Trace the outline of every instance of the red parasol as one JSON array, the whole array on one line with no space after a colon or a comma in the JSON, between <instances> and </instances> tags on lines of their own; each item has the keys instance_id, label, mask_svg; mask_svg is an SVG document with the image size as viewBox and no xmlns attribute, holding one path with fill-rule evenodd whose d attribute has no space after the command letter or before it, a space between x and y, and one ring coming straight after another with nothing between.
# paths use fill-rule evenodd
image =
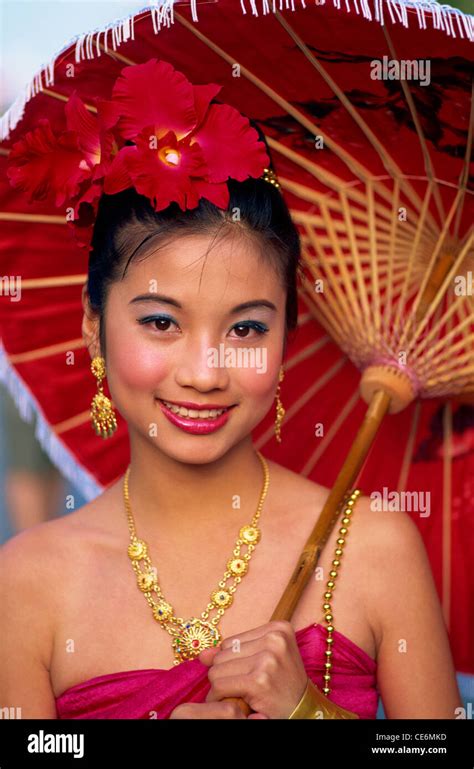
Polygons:
<instances>
[{"instance_id":1,"label":"red parasol","mask_svg":"<svg viewBox=\"0 0 474 769\"><path fill-rule=\"evenodd\" d=\"M473 617L468 611L468 592L473 592L472 551L473 406L473 295L448 293L448 282L459 276L467 281L473 264L473 190L468 171L472 141L472 62L473 18L443 6L387 0L354 0L276 11L230 0L216 2L168 4L139 13L104 30L79 37L42 71L3 119L0 161L5 170L11 146L46 114L53 125L64 129L64 103L75 89L93 113L96 98L107 98L123 66L156 58L169 61L194 83L223 85L219 97L259 123L268 139L277 176L301 231L306 269L302 285L298 332L288 351L281 396L286 410L281 446L275 443L267 420L255 430L255 444L269 457L328 486L332 484L366 408L359 394L360 372L375 364L385 366L404 345L415 360L411 371L419 399L383 423L360 480L363 489L431 490L430 516L414 516L423 535L443 603L457 669L474 673ZM60 469L90 498L125 472L129 443L123 421L105 449L91 429L89 410L95 387L81 333L81 289L86 277L87 253L74 242L64 219L50 200L29 205L25 195L11 188L3 173L0 182L0 217L2 221L2 295L0 299L0 371L26 419L36 412L38 437ZM418 62L417 79L400 72L401 62ZM430 296L429 279L436 267L440 273Z\"/></svg>"}]
</instances>

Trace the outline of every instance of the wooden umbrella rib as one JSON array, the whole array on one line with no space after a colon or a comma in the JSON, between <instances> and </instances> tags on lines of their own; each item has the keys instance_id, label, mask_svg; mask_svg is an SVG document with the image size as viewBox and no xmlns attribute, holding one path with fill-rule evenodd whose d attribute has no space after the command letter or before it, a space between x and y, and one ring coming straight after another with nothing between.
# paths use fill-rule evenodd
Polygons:
<instances>
[{"instance_id":1,"label":"wooden umbrella rib","mask_svg":"<svg viewBox=\"0 0 474 769\"><path fill-rule=\"evenodd\" d=\"M11 354L8 356L11 363L18 364L32 361L56 355L60 353L78 349L85 348L85 344L83 338L77 338L68 341L36 349L22 353Z\"/></svg>"},{"instance_id":2,"label":"wooden umbrella rib","mask_svg":"<svg viewBox=\"0 0 474 769\"><path fill-rule=\"evenodd\" d=\"M360 235L367 233L368 216L367 211L352 207L352 213L355 221L360 221L360 224L354 224L355 232ZM304 211L293 209L292 214L295 220L310 224L317 227L321 222L321 218L317 213ZM386 237L388 243L391 231L391 216L388 214L386 219L378 216L377 225L377 229L380 234L379 238ZM330 211L341 214L342 208L338 198L334 198L321 194L317 203L317 205L324 203ZM344 221L334 220L336 230L344 232ZM413 236L411 233L405 232L400 239L411 243ZM343 196L347 199L347 190L343 187L336 191L341 200ZM317 197L318 192L314 191ZM362 195L362 200L366 201Z\"/></svg>"},{"instance_id":3,"label":"wooden umbrella rib","mask_svg":"<svg viewBox=\"0 0 474 769\"><path fill-rule=\"evenodd\" d=\"M37 95L42 94L46 95L61 101L66 102L70 99L70 94L66 95L60 93L60 92L53 90L49 88L45 88L40 90ZM97 108L93 105L84 102L84 106L92 113L97 113Z\"/></svg>"},{"instance_id":4,"label":"wooden umbrella rib","mask_svg":"<svg viewBox=\"0 0 474 769\"><path fill-rule=\"evenodd\" d=\"M310 474L314 467L321 458L358 402L361 397L357 388L352 394L338 413L335 419L319 445L310 456L300 472L300 474L306 477Z\"/></svg>"},{"instance_id":5,"label":"wooden umbrella rib","mask_svg":"<svg viewBox=\"0 0 474 769\"><path fill-rule=\"evenodd\" d=\"M325 303L323 302L316 304L312 296L314 290L307 277L303 274L302 279L302 284L306 291L307 295L310 299L309 303L310 309L316 319L328 332L340 347L343 347L345 340L345 336L341 335L340 329Z\"/></svg>"},{"instance_id":6,"label":"wooden umbrella rib","mask_svg":"<svg viewBox=\"0 0 474 769\"><path fill-rule=\"evenodd\" d=\"M352 246L351 250L356 278L363 314L367 329L370 325L370 316L371 314L364 277L362 273L362 267L360 251L354 231L352 221L352 213L348 204L347 198L345 194L341 194L341 202L348 235Z\"/></svg>"},{"instance_id":7,"label":"wooden umbrella rib","mask_svg":"<svg viewBox=\"0 0 474 769\"><path fill-rule=\"evenodd\" d=\"M339 193L341 189L347 192L348 197L359 203L365 208L366 204L366 198L356 185L344 182L338 177L292 149L283 144L269 135L265 135L267 143L271 150L279 153L303 169L335 191ZM280 183L294 193L305 199L314 201L317 196L321 197L321 194L302 184L278 175ZM392 197L390 189L373 177L372 180L379 196L389 205L385 208L378 203L376 205L377 214L389 222ZM410 216L408 220L408 227L412 226L410 218L416 219L419 211L413 210L407 200L406 207ZM360 179L356 184L366 183L369 177ZM308 198L309 192L314 193Z\"/></svg>"},{"instance_id":8,"label":"wooden umbrella rib","mask_svg":"<svg viewBox=\"0 0 474 769\"><path fill-rule=\"evenodd\" d=\"M404 261L400 258L395 260L391 270L392 277L397 280L404 279L406 270ZM379 252L384 257L379 268L379 282L383 278L387 279L390 264L387 257L389 256L388 252ZM306 253L305 262L313 261L317 262L317 258L310 255L308 250L313 245L306 236L301 239L302 245ZM370 268L370 264L367 263L367 259L361 259L361 276L369 278L371 273ZM330 243L327 239L316 236L320 246L329 247ZM332 255L326 255L326 259L330 265L334 266L339 264ZM353 267L355 263L346 257L344 261L347 266ZM352 279L355 275L355 269L353 274Z\"/></svg>"},{"instance_id":9,"label":"wooden umbrella rib","mask_svg":"<svg viewBox=\"0 0 474 769\"><path fill-rule=\"evenodd\" d=\"M373 191L372 182L367 182L368 201L369 223L370 249L371 283L373 287L373 310L372 315L375 322L369 326L369 340L373 343L380 330L381 323L380 304L380 296L378 282L378 272L377 255L375 239L375 217Z\"/></svg>"},{"instance_id":10,"label":"wooden umbrella rib","mask_svg":"<svg viewBox=\"0 0 474 769\"><path fill-rule=\"evenodd\" d=\"M87 279L87 274L79 274L77 275L55 276L40 278L29 278L21 279L21 289L37 289L52 288L77 285L83 285Z\"/></svg>"},{"instance_id":11,"label":"wooden umbrella rib","mask_svg":"<svg viewBox=\"0 0 474 769\"><path fill-rule=\"evenodd\" d=\"M363 330L361 323L361 314L356 295L349 277L346 265L340 249L340 245L334 229L332 219L325 205L321 205L321 209L326 228L330 238L332 249L336 256L346 291L346 295L352 307L361 334ZM322 254L321 263L325 270L330 276L329 285L334 284L336 291L338 301L344 315L345 296L340 288L333 268L325 254ZM317 239L312 230L310 230L314 243L317 244Z\"/></svg>"},{"instance_id":12,"label":"wooden umbrella rib","mask_svg":"<svg viewBox=\"0 0 474 769\"><path fill-rule=\"evenodd\" d=\"M409 253L406 274L401 296L398 305L392 328L391 343L394 346L400 331L402 316L402 312L405 306L406 294L409 283L412 276L414 259L417 252L427 213L431 197L432 187L432 183L429 183L426 189L423 201L421 213L417 221L416 233ZM429 278L430 268L428 268L419 290L421 294L424 290ZM403 348L404 334L402 333L399 350Z\"/></svg>"},{"instance_id":13,"label":"wooden umbrella rib","mask_svg":"<svg viewBox=\"0 0 474 769\"><path fill-rule=\"evenodd\" d=\"M467 184L469 176L469 172L471 157L473 140L474 124L474 75L471 81L471 101L470 116L463 168L460 175L459 184L462 191L462 198L456 214L456 217L454 225L454 235L456 239L459 239L459 232L460 224L463 208L463 199L467 190Z\"/></svg>"},{"instance_id":14,"label":"wooden umbrella rib","mask_svg":"<svg viewBox=\"0 0 474 769\"><path fill-rule=\"evenodd\" d=\"M0 221L14 221L36 223L56 224L67 225L65 217L57 215L37 214L32 214L21 212L16 212L0 211Z\"/></svg>"},{"instance_id":15,"label":"wooden umbrella rib","mask_svg":"<svg viewBox=\"0 0 474 769\"><path fill-rule=\"evenodd\" d=\"M382 265L385 262L388 266L390 251L390 244L388 238L377 238L378 246L377 253L380 258L379 261ZM347 252L344 256L344 249L349 253L351 247L351 239L346 235L337 234L339 244L345 260L348 261L349 254ZM405 248L399 247L399 252L393 255L393 259L394 263L406 265ZM359 244L362 251L369 251L369 241L364 237L358 236L354 229L354 234ZM330 246L330 240L328 236L318 233L317 237L321 246ZM303 234L302 238L303 242L308 241L307 237ZM320 224L314 229L322 229L324 225ZM328 258L332 263L335 259L329 255Z\"/></svg>"},{"instance_id":16,"label":"wooden umbrella rib","mask_svg":"<svg viewBox=\"0 0 474 769\"><path fill-rule=\"evenodd\" d=\"M344 338L340 333L340 331L331 314L323 302L316 304L313 296L314 290L306 275L302 274L301 281L302 291L305 297L306 302L312 315L321 326L326 330L332 341L336 343L340 348L344 343Z\"/></svg>"},{"instance_id":17,"label":"wooden umbrella rib","mask_svg":"<svg viewBox=\"0 0 474 769\"><path fill-rule=\"evenodd\" d=\"M378 139L362 116L335 81L329 74L322 64L299 36L289 23L280 13L276 12L275 17L297 45L307 59L318 72L366 137L381 159L384 166L393 179L399 179L402 187L409 198L415 201L415 205L421 208L421 200L412 185L406 183L400 168L384 146ZM431 225L435 228L435 224L430 216Z\"/></svg>"},{"instance_id":18,"label":"wooden umbrella rib","mask_svg":"<svg viewBox=\"0 0 474 769\"><path fill-rule=\"evenodd\" d=\"M336 276L332 275L331 280L326 280L326 273L332 274L332 268L326 270L326 256L318 251L319 256L318 260L304 258L305 263L311 274L315 280L322 280L324 287L324 302L318 303L322 310L326 301L332 313L332 318L331 322L333 329L336 318L340 324L339 328L344 328L345 337L354 336L355 331L357 336L363 338L365 334L363 326L359 323L355 324L348 317L344 307L344 298ZM314 302L314 287L312 288L311 301ZM320 266L324 267L325 271L321 271Z\"/></svg>"},{"instance_id":19,"label":"wooden umbrella rib","mask_svg":"<svg viewBox=\"0 0 474 769\"><path fill-rule=\"evenodd\" d=\"M474 393L472 381L469 386L469 381L463 382L458 380L448 383L448 387L441 385L422 392L428 395L424 397L449 399L457 402L460 397L464 400L467 396L471 396L471 402L474 403Z\"/></svg>"},{"instance_id":20,"label":"wooden umbrella rib","mask_svg":"<svg viewBox=\"0 0 474 769\"><path fill-rule=\"evenodd\" d=\"M447 311L434 327L430 330L429 334L422 339L416 349L412 359L421 359L421 365L425 364L432 365L434 360L439 360L437 354L440 350L443 357L450 354L452 347L448 347L450 343L451 339L455 338L464 329L468 330L474 319L471 314L465 317L463 321L459 320L455 327L442 336L437 343L431 345L432 340L439 336L439 333L444 323L458 311L457 302L453 302ZM425 353L425 347L430 344L430 349ZM466 337L464 337L464 345L466 342ZM460 301L465 297L459 297Z\"/></svg>"},{"instance_id":21,"label":"wooden umbrella rib","mask_svg":"<svg viewBox=\"0 0 474 769\"><path fill-rule=\"evenodd\" d=\"M300 411L313 396L335 376L348 360L344 355L329 369L327 370L306 390L302 396L296 400L286 412L284 425ZM260 449L274 437L274 427L270 426L254 443L256 448Z\"/></svg>"},{"instance_id":22,"label":"wooden umbrella rib","mask_svg":"<svg viewBox=\"0 0 474 769\"><path fill-rule=\"evenodd\" d=\"M266 140L268 145L273 152L277 152L283 156L308 172L315 178L322 182L331 189L338 192L342 189L348 189L348 195L361 204L365 204L365 199L363 193L355 186L348 185L338 176L307 158L300 153L295 151L278 140L266 135ZM315 197L321 198L328 196L318 192L300 183L291 182L314 192ZM283 179L279 176L280 184Z\"/></svg>"},{"instance_id":23,"label":"wooden umbrella rib","mask_svg":"<svg viewBox=\"0 0 474 769\"><path fill-rule=\"evenodd\" d=\"M470 248L472 242L474 242L474 230L454 261L452 266L447 274L425 314L423 318L417 326L415 337L409 344L408 350L410 352L415 342L420 336L446 292L446 290L463 261ZM418 295L416 305L420 295Z\"/></svg>"},{"instance_id":24,"label":"wooden umbrella rib","mask_svg":"<svg viewBox=\"0 0 474 769\"><path fill-rule=\"evenodd\" d=\"M461 321L470 318L474 326L474 297L470 306L467 297L464 302L459 306L459 317ZM462 332L466 341L469 337L469 330L467 327L463 327Z\"/></svg>"},{"instance_id":25,"label":"wooden umbrella rib","mask_svg":"<svg viewBox=\"0 0 474 769\"><path fill-rule=\"evenodd\" d=\"M392 233L390 227L381 226L382 223L378 219L377 226L377 239L379 243L389 246L395 259L395 246L403 247L404 251L407 251L413 240L413 236L405 234L394 238L392 247L391 241ZM305 216L301 216L297 209L292 209L292 219L298 223L322 229L324 224L321 216L313 214ZM351 218L351 226L355 236L361 245L365 244L368 250L369 237L367 226L354 224ZM346 222L342 220L333 219L335 229L341 242L346 243L349 241L344 239L346 234ZM327 206L329 210L334 210L334 206ZM344 195L344 191L340 193L341 199ZM354 208L350 210L354 213ZM344 213L341 211L337 213Z\"/></svg>"},{"instance_id":26,"label":"wooden umbrella rib","mask_svg":"<svg viewBox=\"0 0 474 769\"><path fill-rule=\"evenodd\" d=\"M68 431L77 427L85 423L91 419L90 412L91 411L87 410L53 426L54 432L58 435Z\"/></svg>"},{"instance_id":27,"label":"wooden umbrella rib","mask_svg":"<svg viewBox=\"0 0 474 769\"><path fill-rule=\"evenodd\" d=\"M468 365L459 368L454 371L450 370L443 375L437 376L431 379L426 382L426 388L428 389L446 385L449 387L453 385L456 381L458 382L474 384L474 365L470 360Z\"/></svg>"},{"instance_id":28,"label":"wooden umbrella rib","mask_svg":"<svg viewBox=\"0 0 474 769\"><path fill-rule=\"evenodd\" d=\"M450 358L441 365L439 361L437 361L435 370L436 376L428 381L437 381L437 379L442 379L444 380L447 374L453 372L455 374L460 371L464 374L472 371L473 377L474 378L473 346L474 338L474 333L470 340L470 349L466 350L460 355L458 355L454 358ZM464 338L452 347L452 352L455 353L460 349L464 349L465 341Z\"/></svg>"},{"instance_id":29,"label":"wooden umbrella rib","mask_svg":"<svg viewBox=\"0 0 474 769\"><path fill-rule=\"evenodd\" d=\"M298 327L302 327L308 323L313 320L311 313L309 311L305 313L300 312L298 315L297 319L297 323Z\"/></svg>"},{"instance_id":30,"label":"wooden umbrella rib","mask_svg":"<svg viewBox=\"0 0 474 769\"><path fill-rule=\"evenodd\" d=\"M302 112L242 64L240 67L240 74L244 76L290 115L313 135L319 135L323 138L325 145L331 149L348 167L357 177L365 180L371 177L371 172L319 127ZM183 17L179 13L175 13L174 18L231 66L235 64L236 59L197 29L196 26ZM276 11L274 16L279 16Z\"/></svg>"},{"instance_id":31,"label":"wooden umbrella rib","mask_svg":"<svg viewBox=\"0 0 474 769\"><path fill-rule=\"evenodd\" d=\"M288 421L294 417L312 398L321 388L328 384L341 369L347 364L348 360L344 354L339 359L317 379L313 383L310 387L306 389L302 395L288 407L285 416L285 420L288 419Z\"/></svg>"},{"instance_id":32,"label":"wooden umbrella rib","mask_svg":"<svg viewBox=\"0 0 474 769\"><path fill-rule=\"evenodd\" d=\"M443 415L443 481L442 544L442 604L444 617L448 631L450 630L450 621L451 607L450 603L451 591L451 558L452 536L451 532L452 512L451 508L452 492L452 434L453 430L452 417L452 404L448 401L444 404Z\"/></svg>"},{"instance_id":33,"label":"wooden umbrella rib","mask_svg":"<svg viewBox=\"0 0 474 769\"><path fill-rule=\"evenodd\" d=\"M392 322L393 300L393 289L391 283L391 279L393 276L394 254L396 235L399 220L397 214L399 207L399 196L400 190L399 185L399 181L395 179L394 188L394 196L391 214L391 230L389 240L390 247L389 262L389 267L388 290L384 305L384 333L388 336L390 326Z\"/></svg>"},{"instance_id":34,"label":"wooden umbrella rib","mask_svg":"<svg viewBox=\"0 0 474 769\"><path fill-rule=\"evenodd\" d=\"M125 65L132 66L136 64L136 62L127 57L115 50L110 50L107 46L106 50L105 44L100 42L100 40L97 40L98 46L103 52L111 58Z\"/></svg>"},{"instance_id":35,"label":"wooden umbrella rib","mask_svg":"<svg viewBox=\"0 0 474 769\"><path fill-rule=\"evenodd\" d=\"M351 328L347 314L344 313L343 308L333 296L333 291L337 293L341 289L336 285L332 285L330 281L324 281L324 294L325 300L333 312L333 317L338 319L341 327L345 329L345 334L350 333ZM323 275L312 261L306 261L306 264L312 275L316 280L318 279L325 280ZM320 261L324 266L324 254L319 250L319 257ZM314 246L318 249L317 245Z\"/></svg>"},{"instance_id":36,"label":"wooden umbrella rib","mask_svg":"<svg viewBox=\"0 0 474 769\"><path fill-rule=\"evenodd\" d=\"M411 318L407 319L400 342L400 347L402 347L406 337L413 318L416 318L420 303L421 303L437 260L445 241L449 228L451 222L457 207L456 202L460 194L459 190L456 198L451 207L442 230L437 239L436 244L431 255L429 264L424 275L423 280L411 311ZM417 337L421 333L442 297L448 284L461 261L465 257L461 248L461 253L462 259L458 257L454 262L452 268L447 274L445 279L442 284L438 289L437 293L427 311L424 318L420 322L417 328ZM466 253L469 248L469 244L467 244Z\"/></svg>"},{"instance_id":37,"label":"wooden umbrella rib","mask_svg":"<svg viewBox=\"0 0 474 769\"><path fill-rule=\"evenodd\" d=\"M406 488L409 470L412 462L416 436L419 420L421 408L421 403L419 399L415 401L413 410L409 433L400 470L397 486L398 491L404 491Z\"/></svg>"},{"instance_id":38,"label":"wooden umbrella rib","mask_svg":"<svg viewBox=\"0 0 474 769\"><path fill-rule=\"evenodd\" d=\"M394 288L402 283L404 275L404 271L403 266L400 266L396 272L394 271L391 278L383 274L379 274L379 290L388 290L390 284ZM362 274L363 278L370 278L370 270L363 269ZM370 296L371 292L367 295Z\"/></svg>"},{"instance_id":39,"label":"wooden umbrella rib","mask_svg":"<svg viewBox=\"0 0 474 769\"><path fill-rule=\"evenodd\" d=\"M412 118L421 148L426 175L434 187L433 192L438 211L440 221L444 221L445 213L438 185L435 181L435 177L431 157L426 142L414 101L406 79L400 78L400 84ZM392 60L399 60L386 26L384 26L383 31L391 54Z\"/></svg>"},{"instance_id":40,"label":"wooden umbrella rib","mask_svg":"<svg viewBox=\"0 0 474 769\"><path fill-rule=\"evenodd\" d=\"M405 250L401 248L393 254L393 262L390 261L391 254L388 242L383 244L379 244L377 251L379 264L379 274L388 270L391 265L395 269L403 269L406 273L406 259ZM344 260L347 265L352 265L351 238L338 236L338 238ZM359 243L361 254L361 265L370 265L368 241L356 237L356 242ZM328 248L331 245L328 237L320 234L316 234L320 246ZM309 238L304 233L300 232L301 243L305 246L310 246ZM337 264L336 258L332 255L328 253L327 258L330 264Z\"/></svg>"},{"instance_id":41,"label":"wooden umbrella rib","mask_svg":"<svg viewBox=\"0 0 474 769\"><path fill-rule=\"evenodd\" d=\"M284 362L285 370L288 371L300 364L318 352L328 344L332 342L330 335L324 335L317 340L296 353L295 353Z\"/></svg>"},{"instance_id":42,"label":"wooden umbrella rib","mask_svg":"<svg viewBox=\"0 0 474 769\"><path fill-rule=\"evenodd\" d=\"M472 355L464 355L462 359L468 361L468 365L459 365L458 360L453 361L451 366L446 366L444 370L440 369L436 371L436 376L427 380L426 386L429 388L437 386L441 384L448 384L455 379L459 380L460 378L464 380L466 378L474 383L474 364L472 361Z\"/></svg>"}]
</instances>

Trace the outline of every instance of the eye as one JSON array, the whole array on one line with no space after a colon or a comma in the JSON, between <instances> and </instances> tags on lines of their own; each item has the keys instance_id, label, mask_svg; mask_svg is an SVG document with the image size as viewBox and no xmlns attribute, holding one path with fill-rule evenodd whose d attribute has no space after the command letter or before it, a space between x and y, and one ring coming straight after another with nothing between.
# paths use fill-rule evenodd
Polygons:
<instances>
[{"instance_id":1,"label":"eye","mask_svg":"<svg viewBox=\"0 0 474 769\"><path fill-rule=\"evenodd\" d=\"M244 322L241 322L232 327L234 330L238 330L239 332L237 335L238 338L245 339L249 338L247 332L251 329L257 332L257 336L261 336L267 332L268 328L265 324L255 321L248 321Z\"/></svg>"},{"instance_id":2,"label":"eye","mask_svg":"<svg viewBox=\"0 0 474 769\"><path fill-rule=\"evenodd\" d=\"M148 316L137 320L140 325L148 325L157 324L153 326L153 330L160 332L160 331L165 332L169 330L169 324L173 324L177 326L177 323L170 317L165 315L159 316Z\"/></svg>"}]
</instances>

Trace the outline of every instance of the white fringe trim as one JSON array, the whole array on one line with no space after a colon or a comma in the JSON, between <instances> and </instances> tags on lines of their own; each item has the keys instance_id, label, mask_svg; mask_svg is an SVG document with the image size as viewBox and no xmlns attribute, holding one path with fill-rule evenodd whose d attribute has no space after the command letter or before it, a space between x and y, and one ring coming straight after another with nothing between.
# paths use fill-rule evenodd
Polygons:
<instances>
[{"instance_id":1,"label":"white fringe trim","mask_svg":"<svg viewBox=\"0 0 474 769\"><path fill-rule=\"evenodd\" d=\"M134 38L134 20L140 13L150 10L154 33L158 34L163 26L168 27L174 23L173 0L155 0L140 10L122 19L111 22L107 27L95 30L75 37L35 76L0 119L0 141L5 141L23 116L26 103L40 91L54 85L54 69L57 58L71 46L75 44L75 62L102 56L99 44L101 36L105 49L109 50L110 44L115 51L123 42ZM427 29L425 12L429 12L434 29L443 30L448 36L466 38L474 42L474 17L448 5L440 5L434 0L344 0L344 10L349 13L354 9L356 13L371 21L374 20L384 26L384 12L388 12L392 22L402 24L405 28L409 26L407 8L416 8L419 29ZM295 11L295 0L284 0L285 9L282 0L272 0L272 9L269 0L240 0L242 14L247 15L246 1L250 4L252 15L259 16L257 3L260 2L262 14L266 15L271 12L287 10ZM198 22L197 7L197 0L190 0L193 21ZM341 11L341 0L332 0L335 8ZM306 9L305 0L298 0L302 7ZM322 6L331 0L318 0Z\"/></svg>"},{"instance_id":2,"label":"white fringe trim","mask_svg":"<svg viewBox=\"0 0 474 769\"><path fill-rule=\"evenodd\" d=\"M9 362L7 354L0 339L0 380L12 397L19 411L21 418L30 424L36 414L35 436L48 456L61 473L82 495L88 502L98 496L105 489L93 477L90 473L81 466L67 447L54 432L51 426L47 421L37 401L21 378Z\"/></svg>"}]
</instances>

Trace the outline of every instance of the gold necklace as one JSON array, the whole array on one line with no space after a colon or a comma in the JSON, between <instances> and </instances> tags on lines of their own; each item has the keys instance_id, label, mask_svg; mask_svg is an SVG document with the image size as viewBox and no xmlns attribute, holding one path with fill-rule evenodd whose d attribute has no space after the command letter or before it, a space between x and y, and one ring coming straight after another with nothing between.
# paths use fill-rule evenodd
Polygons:
<instances>
[{"instance_id":1,"label":"gold necklace","mask_svg":"<svg viewBox=\"0 0 474 769\"><path fill-rule=\"evenodd\" d=\"M216 590L211 593L210 602L201 614L201 618L192 617L188 620L175 616L173 607L165 599L158 581L157 570L152 564L148 552L148 545L143 539L137 539L134 520L131 509L128 488L130 465L125 473L123 486L125 506L127 514L131 540L127 550L137 577L137 584L152 609L153 616L168 633L173 637L174 665L197 656L206 648L217 645L222 640L217 626L225 611L233 603L233 594L247 571L251 555L261 536L257 523L268 491L269 483L269 470L267 462L261 453L257 451L264 473L264 481L257 509L251 524L241 527L232 556L227 563L227 569ZM209 621L209 613L216 608L218 613ZM241 554L241 545L247 545L247 552ZM226 587L226 582L233 578L234 582ZM158 601L154 600L153 593L157 593Z\"/></svg>"}]
</instances>

